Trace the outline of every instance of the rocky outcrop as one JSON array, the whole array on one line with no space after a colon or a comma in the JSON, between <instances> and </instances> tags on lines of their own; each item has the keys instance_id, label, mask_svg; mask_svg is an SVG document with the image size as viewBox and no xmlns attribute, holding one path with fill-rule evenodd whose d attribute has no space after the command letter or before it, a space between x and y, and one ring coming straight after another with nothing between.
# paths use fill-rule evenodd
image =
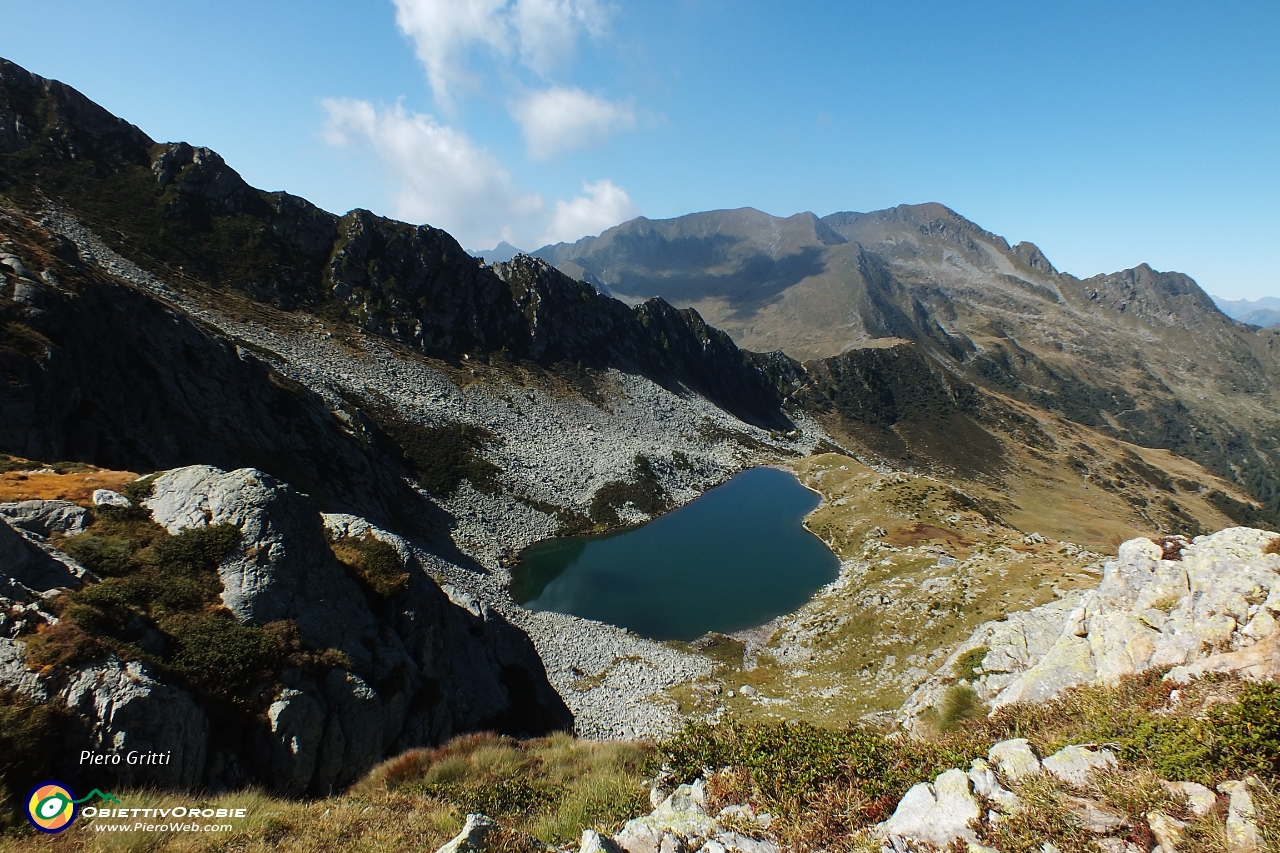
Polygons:
<instances>
[{"instance_id":1,"label":"rocky outcrop","mask_svg":"<svg viewBox=\"0 0 1280 853\"><path fill-rule=\"evenodd\" d=\"M461 596L456 604L427 573L417 550L407 541L354 516L321 516L314 501L262 471L194 466L159 474L144 505L156 521L174 534L193 527L227 524L239 530L239 541L218 567L224 606L237 620L246 625L292 624L303 647L329 656L329 664L287 664L233 707L163 679L148 664L114 658L35 677L21 665L21 642L6 640L0 650L0 687L13 687L37 699L65 703L77 723L76 748L105 753L166 754L164 763L110 766L104 770L115 785L152 785L169 788L227 787L253 782L290 794L326 793L354 782L381 758L414 746L436 744L457 733L491 728L518 736L572 727L572 717L552 688L528 637L489 609ZM395 594L373 594L335 558L328 536L376 537L392 545L406 580ZM35 561L44 553L0 522L0 543ZM34 585L45 594L75 578L65 574ZM44 556L43 571L60 564ZM255 695L267 697L254 712Z\"/></svg>"},{"instance_id":2,"label":"rocky outcrop","mask_svg":"<svg viewBox=\"0 0 1280 853\"><path fill-rule=\"evenodd\" d=\"M0 634L2 634L5 611L14 605L31 604L60 590L78 588L86 577L85 570L71 559L45 543L44 537L24 527L14 526L0 515ZM41 524L36 519L48 514L29 506L23 511L30 512L30 526L39 528ZM42 504L47 502L27 502L31 504Z\"/></svg>"},{"instance_id":3,"label":"rocky outcrop","mask_svg":"<svg viewBox=\"0 0 1280 853\"><path fill-rule=\"evenodd\" d=\"M987 651L969 684L993 709L1010 703L1044 701L1071 687L1091 683L1114 684L1123 676L1153 668L1171 668L1168 678L1183 681L1212 671L1233 671L1255 679L1280 677L1280 555L1263 551L1278 535L1249 528L1230 528L1192 541L1135 539L1121 545L1117 559L1106 563L1100 587L980 627L903 706L908 719L940 703L946 690L956 683L953 666L962 655L984 647Z\"/></svg>"},{"instance_id":4,"label":"rocky outcrop","mask_svg":"<svg viewBox=\"0 0 1280 853\"><path fill-rule=\"evenodd\" d=\"M779 845L764 834L772 819L767 815L756 815L748 806L732 805L724 807L714 816L708 813L705 781L697 780L692 785L680 785L668 796L661 800L650 814L628 821L609 844L596 835L583 837L580 853L587 853L598 845L601 850L621 850L627 853L670 853L698 849L711 853L779 853ZM742 829L743 823L756 825L757 829L748 833ZM725 826L730 821L736 829Z\"/></svg>"},{"instance_id":5,"label":"rocky outcrop","mask_svg":"<svg viewBox=\"0 0 1280 853\"><path fill-rule=\"evenodd\" d=\"M930 849L951 849L955 843L973 853L988 853L989 830L1001 822L1030 808L1016 792L1040 773L1051 775L1061 784L1057 801L1072 825L1090 835L1094 844L1104 850L1128 851L1122 836L1144 820L1094 797L1096 774L1117 770L1116 757L1107 750L1072 745L1042 759L1035 756L1024 739L997 742L989 751L988 760L976 759L968 772L949 768L932 782L914 785L899 802L892 816L869 831L870 838L879 841L883 853L917 850L923 842ZM1251 837L1256 851L1257 827L1248 782L1227 782L1219 789L1232 799L1226 829L1229 850L1245 850ZM1189 782L1163 782L1166 791L1193 816L1203 817L1217 807L1217 797L1205 786ZM1178 849L1180 833L1187 823L1154 810L1146 815L1143 830L1151 832L1161 851Z\"/></svg>"}]
</instances>

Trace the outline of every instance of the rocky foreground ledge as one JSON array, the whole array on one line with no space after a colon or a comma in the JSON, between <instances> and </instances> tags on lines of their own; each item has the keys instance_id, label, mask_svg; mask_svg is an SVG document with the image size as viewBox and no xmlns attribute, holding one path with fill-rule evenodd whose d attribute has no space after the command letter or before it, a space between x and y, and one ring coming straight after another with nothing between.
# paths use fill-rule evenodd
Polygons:
<instances>
[{"instance_id":1,"label":"rocky foreground ledge","mask_svg":"<svg viewBox=\"0 0 1280 853\"><path fill-rule=\"evenodd\" d=\"M944 702L947 692L958 686L970 688L991 707L1050 699L1075 686L1087 684L1115 685L1121 677L1150 669L1171 668L1167 678L1181 682L1211 672L1237 672L1254 680L1280 677L1280 557L1277 534L1239 526L1196 538L1134 539L1121 545L1116 559L1105 563L1103 579L1096 590L1071 594L1049 604L980 626L905 703L902 714L909 722Z\"/></svg>"},{"instance_id":2,"label":"rocky foreground ledge","mask_svg":"<svg viewBox=\"0 0 1280 853\"><path fill-rule=\"evenodd\" d=\"M63 501L31 501L0 506L0 691L55 707L67 722L58 754L67 765L48 768L58 778L79 779L75 755L162 754L163 763L113 765L113 786L225 790L255 784L289 795L324 795L354 783L385 757L471 731L491 730L530 736L572 728L572 715L547 680L543 665L527 635L474 597L438 580L408 542L353 515L322 515L312 499L260 470L192 466L157 474L134 502L115 492L96 493L93 513ZM100 577L67 555L68 550L99 566ZM228 546L210 554L211 544L218 536ZM345 546L348 563L336 555Z\"/></svg>"}]
</instances>

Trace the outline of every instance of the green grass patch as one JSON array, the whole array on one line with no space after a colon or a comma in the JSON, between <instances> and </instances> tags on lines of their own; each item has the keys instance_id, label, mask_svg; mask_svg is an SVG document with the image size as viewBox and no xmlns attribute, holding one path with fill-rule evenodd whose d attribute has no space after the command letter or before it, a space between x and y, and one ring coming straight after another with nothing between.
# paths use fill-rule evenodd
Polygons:
<instances>
[{"instance_id":1,"label":"green grass patch","mask_svg":"<svg viewBox=\"0 0 1280 853\"><path fill-rule=\"evenodd\" d=\"M482 452L498 440L494 434L482 427L460 423L450 423L429 427L406 420L394 412L390 406L365 406L381 431L385 434L419 486L439 497L451 497L465 479L484 494L495 494L498 490L498 477L502 471L495 464L483 458Z\"/></svg>"},{"instance_id":2,"label":"green grass patch","mask_svg":"<svg viewBox=\"0 0 1280 853\"><path fill-rule=\"evenodd\" d=\"M342 537L331 541L331 548L341 564L350 572L361 585L381 598L391 598L407 588L409 576L405 570L399 554L393 546L378 539L369 532L360 537Z\"/></svg>"},{"instance_id":3,"label":"green grass patch","mask_svg":"<svg viewBox=\"0 0 1280 853\"><path fill-rule=\"evenodd\" d=\"M955 662L953 666L953 672L957 678L969 681L974 681L989 650L988 646L981 646L970 650L962 654Z\"/></svg>"}]
</instances>

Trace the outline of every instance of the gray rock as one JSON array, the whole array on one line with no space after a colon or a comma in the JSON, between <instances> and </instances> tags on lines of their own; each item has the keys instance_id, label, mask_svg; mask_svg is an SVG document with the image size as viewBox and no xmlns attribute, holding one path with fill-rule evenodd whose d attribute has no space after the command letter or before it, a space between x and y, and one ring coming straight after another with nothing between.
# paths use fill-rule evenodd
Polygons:
<instances>
[{"instance_id":1,"label":"gray rock","mask_svg":"<svg viewBox=\"0 0 1280 853\"><path fill-rule=\"evenodd\" d=\"M726 832L717 834L714 840L724 847L727 851L739 851L739 853L780 853L780 847L770 839L755 839L737 832Z\"/></svg>"},{"instance_id":2,"label":"gray rock","mask_svg":"<svg viewBox=\"0 0 1280 853\"><path fill-rule=\"evenodd\" d=\"M24 658L24 642L0 636L0 688L16 691L36 701L44 702L48 700L48 692L35 674L28 670Z\"/></svg>"},{"instance_id":3,"label":"gray rock","mask_svg":"<svg viewBox=\"0 0 1280 853\"><path fill-rule=\"evenodd\" d=\"M72 674L59 698L86 724L89 749L101 753L118 753L127 760L128 754L168 753L170 757L166 764L123 764L112 767L113 784L135 787L148 786L171 789L190 789L201 786L210 724L192 696L184 690L156 681L148 667L137 661L122 663L112 658L104 663L79 669Z\"/></svg>"},{"instance_id":4,"label":"gray rock","mask_svg":"<svg viewBox=\"0 0 1280 853\"><path fill-rule=\"evenodd\" d=\"M1102 853L1149 853L1136 845L1117 837L1105 837L1095 841Z\"/></svg>"},{"instance_id":5,"label":"gray rock","mask_svg":"<svg viewBox=\"0 0 1280 853\"><path fill-rule=\"evenodd\" d=\"M275 787L286 795L297 796L307 793L312 787L319 752L325 728L325 709L316 698L302 691L290 688L284 690L268 711L271 733L271 778Z\"/></svg>"},{"instance_id":6,"label":"gray rock","mask_svg":"<svg viewBox=\"0 0 1280 853\"><path fill-rule=\"evenodd\" d=\"M1187 824L1170 816L1158 811L1154 811L1147 814L1148 824L1157 842L1160 853L1177 853L1185 829Z\"/></svg>"},{"instance_id":7,"label":"gray rock","mask_svg":"<svg viewBox=\"0 0 1280 853\"><path fill-rule=\"evenodd\" d=\"M62 589L75 589L81 587L84 571L67 558L59 559L54 549L46 547L36 535L11 527L6 520L0 519L0 597L19 603L27 603Z\"/></svg>"},{"instance_id":8,"label":"gray rock","mask_svg":"<svg viewBox=\"0 0 1280 853\"><path fill-rule=\"evenodd\" d=\"M468 814L463 828L458 835L437 850L437 853L483 853L487 848L487 838L497 828L497 824L490 818L482 814Z\"/></svg>"},{"instance_id":9,"label":"gray rock","mask_svg":"<svg viewBox=\"0 0 1280 853\"><path fill-rule=\"evenodd\" d=\"M683 842L706 839L718 832L719 826L705 811L705 782L698 780L693 784L680 786L648 815L628 821L613 840L630 853L659 853L665 836L676 836Z\"/></svg>"},{"instance_id":10,"label":"gray rock","mask_svg":"<svg viewBox=\"0 0 1280 853\"><path fill-rule=\"evenodd\" d=\"M124 495L109 489L96 489L92 495L92 500L95 506L106 506L122 508L129 508L133 506L132 502Z\"/></svg>"},{"instance_id":11,"label":"gray rock","mask_svg":"<svg viewBox=\"0 0 1280 853\"><path fill-rule=\"evenodd\" d=\"M579 846L579 853L620 853L621 849L612 839L602 836L597 831L590 829L585 829L582 834Z\"/></svg>"},{"instance_id":12,"label":"gray rock","mask_svg":"<svg viewBox=\"0 0 1280 853\"><path fill-rule=\"evenodd\" d=\"M933 784L923 783L913 786L901 800L892 816L877 828L882 835L925 842L940 847L946 847L957 839L977 842L970 824L980 816L980 805L970 790L968 777L962 770L952 769L941 774Z\"/></svg>"},{"instance_id":13,"label":"gray rock","mask_svg":"<svg viewBox=\"0 0 1280 853\"><path fill-rule=\"evenodd\" d=\"M1280 677L1280 561L1261 552L1275 534L1248 528L1229 528L1188 543L1177 560L1164 560L1162 547L1146 538L1123 542L1116 560L1106 562L1099 588L980 627L905 703L903 713L910 720L940 701L956 658L969 649L988 646L982 669L999 674L974 687L993 710L1016 701L1035 702L1054 697L1071 687L1090 683L1113 684L1126 675L1158 667L1173 667L1166 678L1179 683L1209 672L1233 671L1254 679Z\"/></svg>"},{"instance_id":14,"label":"gray rock","mask_svg":"<svg viewBox=\"0 0 1280 853\"><path fill-rule=\"evenodd\" d=\"M1176 798L1185 801L1190 811L1197 816L1203 816L1211 812L1216 804L1217 798L1214 792L1206 786L1194 782L1178 781L1162 781L1161 786Z\"/></svg>"},{"instance_id":15,"label":"gray rock","mask_svg":"<svg viewBox=\"0 0 1280 853\"><path fill-rule=\"evenodd\" d=\"M1041 771L1041 763L1032 750L1027 739L1019 738L1000 742L992 746L988 754L989 761L994 764L1007 781L1015 783L1030 775Z\"/></svg>"},{"instance_id":16,"label":"gray rock","mask_svg":"<svg viewBox=\"0 0 1280 853\"><path fill-rule=\"evenodd\" d=\"M1218 787L1218 791L1230 797L1226 822L1226 841L1228 853L1258 853L1262 848L1261 838L1256 822L1256 810L1249 789L1248 781L1232 781L1223 782Z\"/></svg>"},{"instance_id":17,"label":"gray rock","mask_svg":"<svg viewBox=\"0 0 1280 853\"><path fill-rule=\"evenodd\" d=\"M1089 783L1091 774L1096 770L1112 769L1117 766L1116 758L1109 749L1093 750L1085 747L1072 745L1066 747L1043 760L1042 765L1043 770L1075 788L1085 788Z\"/></svg>"},{"instance_id":18,"label":"gray rock","mask_svg":"<svg viewBox=\"0 0 1280 853\"><path fill-rule=\"evenodd\" d=\"M21 260L15 255L7 253L0 253L0 265L8 266L17 276L24 278L30 278L31 276L29 271Z\"/></svg>"},{"instance_id":19,"label":"gray rock","mask_svg":"<svg viewBox=\"0 0 1280 853\"><path fill-rule=\"evenodd\" d=\"M189 527L229 523L241 531L241 542L219 567L224 605L241 620L256 625L292 618L303 640L317 649L334 648L346 653L361 671L371 669L374 661L364 639L376 634L376 623L358 586L346 575L327 546L319 513L312 501L270 475L249 468L226 472L206 466L192 466L164 473L154 480L151 496L145 503L156 521L174 535Z\"/></svg>"},{"instance_id":20,"label":"gray rock","mask_svg":"<svg viewBox=\"0 0 1280 853\"><path fill-rule=\"evenodd\" d=\"M1126 825L1126 817L1100 802L1082 797L1069 796L1063 801L1066 808L1080 826L1093 833L1101 835L1109 834Z\"/></svg>"},{"instance_id":21,"label":"gray rock","mask_svg":"<svg viewBox=\"0 0 1280 853\"><path fill-rule=\"evenodd\" d=\"M55 533L70 536L83 532L90 522L89 512L84 508L71 502L62 500L30 500L0 504L0 518L7 522L12 526L45 537Z\"/></svg>"},{"instance_id":22,"label":"gray rock","mask_svg":"<svg viewBox=\"0 0 1280 853\"><path fill-rule=\"evenodd\" d=\"M993 808L1004 814L1017 814L1023 807L1021 799L1001 785L996 774L987 762L981 759L975 759L969 773L969 779L972 785L974 794L988 801Z\"/></svg>"}]
</instances>

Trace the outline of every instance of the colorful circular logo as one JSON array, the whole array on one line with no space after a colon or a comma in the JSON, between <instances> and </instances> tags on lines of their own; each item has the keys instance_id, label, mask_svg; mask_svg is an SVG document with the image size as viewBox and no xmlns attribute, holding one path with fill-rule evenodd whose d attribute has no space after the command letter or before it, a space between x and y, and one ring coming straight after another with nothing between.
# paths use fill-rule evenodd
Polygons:
<instances>
[{"instance_id":1,"label":"colorful circular logo","mask_svg":"<svg viewBox=\"0 0 1280 853\"><path fill-rule=\"evenodd\" d=\"M64 786L55 782L46 782L33 789L27 800L27 812L29 820L36 829L46 833L58 833L67 828L75 818L77 809L72 792Z\"/></svg>"}]
</instances>

